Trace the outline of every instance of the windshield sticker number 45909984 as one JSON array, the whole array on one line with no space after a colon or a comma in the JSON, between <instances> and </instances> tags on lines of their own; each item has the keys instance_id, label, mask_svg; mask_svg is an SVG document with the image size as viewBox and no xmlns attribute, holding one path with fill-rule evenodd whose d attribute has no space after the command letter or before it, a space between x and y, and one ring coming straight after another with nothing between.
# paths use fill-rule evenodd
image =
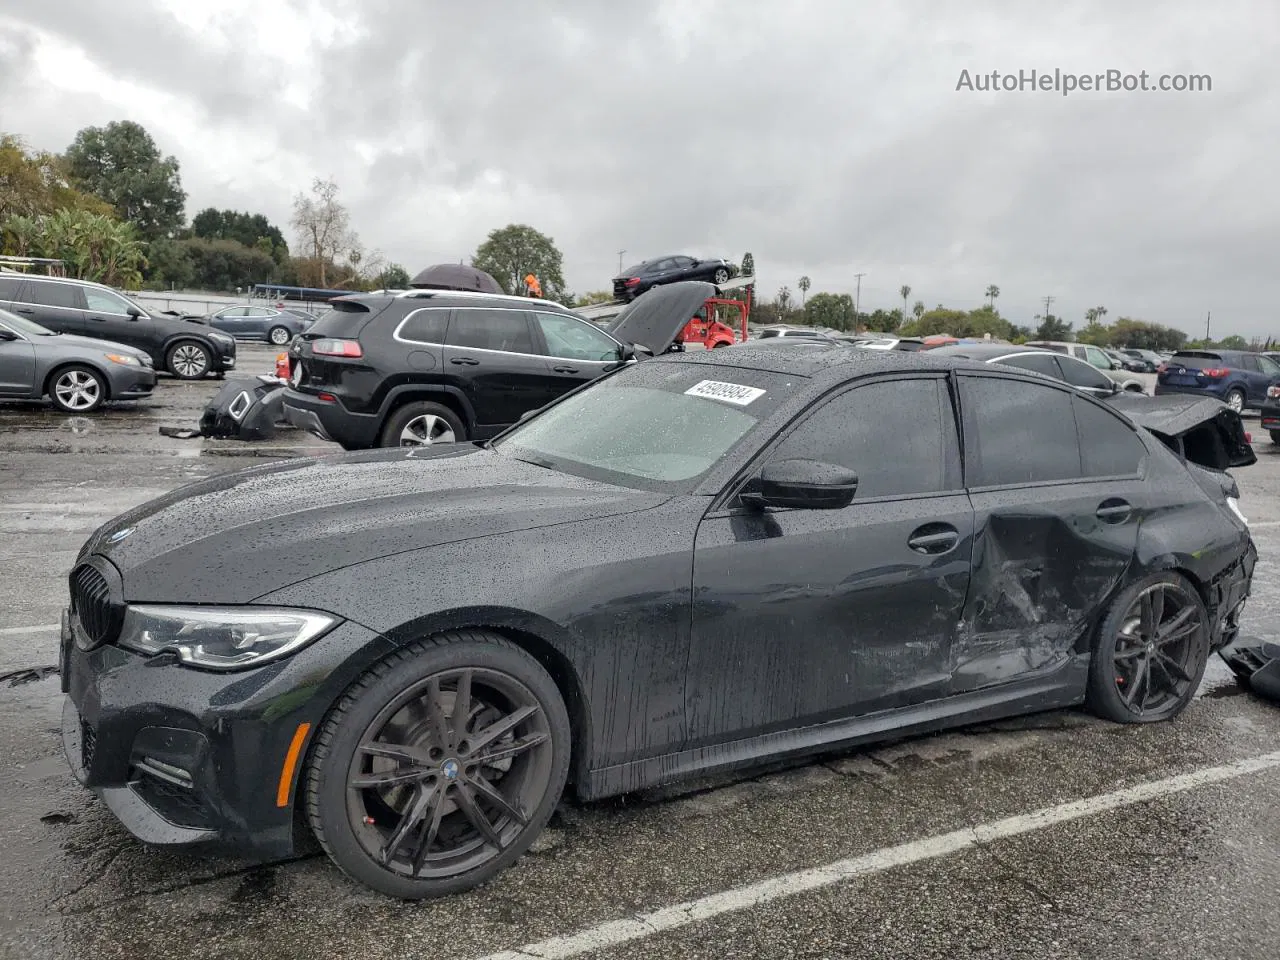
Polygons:
<instances>
[{"instance_id":1,"label":"windshield sticker number 45909984","mask_svg":"<svg viewBox=\"0 0 1280 960\"><path fill-rule=\"evenodd\" d=\"M737 384L708 380L704 380L685 391L686 395L696 396L720 401L740 406L746 406L765 394L766 390Z\"/></svg>"}]
</instances>

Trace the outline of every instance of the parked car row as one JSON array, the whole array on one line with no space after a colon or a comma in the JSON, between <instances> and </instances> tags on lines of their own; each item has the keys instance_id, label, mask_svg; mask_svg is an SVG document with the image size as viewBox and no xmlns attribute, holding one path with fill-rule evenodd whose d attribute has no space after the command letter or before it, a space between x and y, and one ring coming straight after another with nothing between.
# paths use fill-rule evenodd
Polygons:
<instances>
[{"instance_id":1,"label":"parked car row","mask_svg":"<svg viewBox=\"0 0 1280 960\"><path fill-rule=\"evenodd\" d=\"M128 346L148 354L155 369L163 370L182 380L195 380L233 370L236 362L236 345L233 336L206 326L150 312L105 285L79 280L10 273L0 274L0 307L56 333L91 338Z\"/></svg>"},{"instance_id":2,"label":"parked car row","mask_svg":"<svg viewBox=\"0 0 1280 960\"><path fill-rule=\"evenodd\" d=\"M709 285L682 281L639 297L607 333L547 302L451 294L343 298L293 345L287 406L334 433L340 423L365 445L418 424L440 445L285 462L206 478L109 521L91 535L74 562L61 635L62 739L70 768L134 834L151 842L287 858L307 828L347 875L390 897L417 899L467 891L513 865L538 837L565 791L587 800L882 739L1079 704L1121 725L1172 720L1192 702L1211 655L1235 641L1258 556L1229 471L1256 461L1238 414L1210 397L1148 397L1070 382L1078 366L1105 380L1088 362L1045 348L961 344L927 351L871 350L789 336L699 352L669 351Z\"/></svg>"}]
</instances>

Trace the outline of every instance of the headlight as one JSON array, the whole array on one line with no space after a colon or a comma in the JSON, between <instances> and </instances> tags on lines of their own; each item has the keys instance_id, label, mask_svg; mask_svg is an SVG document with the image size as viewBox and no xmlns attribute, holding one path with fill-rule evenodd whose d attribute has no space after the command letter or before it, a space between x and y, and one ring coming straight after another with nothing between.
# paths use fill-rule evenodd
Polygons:
<instances>
[{"instance_id":1,"label":"headlight","mask_svg":"<svg viewBox=\"0 0 1280 960\"><path fill-rule=\"evenodd\" d=\"M149 655L172 651L185 664L206 669L228 671L248 668L292 654L314 640L339 622L337 617L307 610L243 607L184 607L161 605L127 606L119 646Z\"/></svg>"},{"instance_id":2,"label":"headlight","mask_svg":"<svg viewBox=\"0 0 1280 960\"><path fill-rule=\"evenodd\" d=\"M216 342L229 345L234 343L234 338L229 335L218 332L210 332L208 335L210 339Z\"/></svg>"},{"instance_id":3,"label":"headlight","mask_svg":"<svg viewBox=\"0 0 1280 960\"><path fill-rule=\"evenodd\" d=\"M125 365L142 366L141 361L136 357L128 355L105 354L106 359L114 363Z\"/></svg>"},{"instance_id":4,"label":"headlight","mask_svg":"<svg viewBox=\"0 0 1280 960\"><path fill-rule=\"evenodd\" d=\"M1247 527L1249 526L1247 519L1240 510L1237 499L1229 496L1226 501L1229 508L1238 519Z\"/></svg>"}]
</instances>

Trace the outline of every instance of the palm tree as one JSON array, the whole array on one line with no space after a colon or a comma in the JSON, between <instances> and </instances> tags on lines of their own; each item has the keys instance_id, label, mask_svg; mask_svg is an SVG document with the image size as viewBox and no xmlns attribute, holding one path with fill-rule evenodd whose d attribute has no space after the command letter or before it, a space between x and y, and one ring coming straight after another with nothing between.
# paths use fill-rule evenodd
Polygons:
<instances>
[{"instance_id":1,"label":"palm tree","mask_svg":"<svg viewBox=\"0 0 1280 960\"><path fill-rule=\"evenodd\" d=\"M914 304L912 310L913 316L918 320L920 319L925 311L925 306L922 300L917 300Z\"/></svg>"},{"instance_id":2,"label":"palm tree","mask_svg":"<svg viewBox=\"0 0 1280 960\"><path fill-rule=\"evenodd\" d=\"M899 293L903 301L902 316L904 320L907 314L907 302L911 292L911 287L905 284L900 287Z\"/></svg>"},{"instance_id":3,"label":"palm tree","mask_svg":"<svg viewBox=\"0 0 1280 960\"><path fill-rule=\"evenodd\" d=\"M1108 313L1107 307L1099 305L1086 310L1085 314L1087 322L1090 324L1100 323L1102 317Z\"/></svg>"},{"instance_id":4,"label":"palm tree","mask_svg":"<svg viewBox=\"0 0 1280 960\"><path fill-rule=\"evenodd\" d=\"M807 295L807 291L811 288L811 279L807 276L801 276L798 281L797 285L802 295L802 308L803 306Z\"/></svg>"},{"instance_id":5,"label":"palm tree","mask_svg":"<svg viewBox=\"0 0 1280 960\"><path fill-rule=\"evenodd\" d=\"M990 309L994 310L994 301L1000 294L1000 288L993 284L987 286L984 296L988 299Z\"/></svg>"}]
</instances>

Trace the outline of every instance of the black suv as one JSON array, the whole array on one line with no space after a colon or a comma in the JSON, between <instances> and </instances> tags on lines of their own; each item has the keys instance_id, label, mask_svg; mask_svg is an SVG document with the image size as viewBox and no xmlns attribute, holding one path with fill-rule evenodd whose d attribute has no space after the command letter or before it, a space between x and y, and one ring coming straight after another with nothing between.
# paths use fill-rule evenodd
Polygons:
<instances>
[{"instance_id":1,"label":"black suv","mask_svg":"<svg viewBox=\"0 0 1280 960\"><path fill-rule=\"evenodd\" d=\"M181 379L193 380L235 369L236 344L231 336L203 325L147 311L105 285L80 280L6 273L0 275L0 307L30 319L55 332L92 337L132 346L150 355L157 369L163 369Z\"/></svg>"},{"instance_id":2,"label":"black suv","mask_svg":"<svg viewBox=\"0 0 1280 960\"><path fill-rule=\"evenodd\" d=\"M331 309L295 340L289 351L290 383L283 400L285 418L293 425L350 450L489 439L537 408L633 359L635 350L557 303L527 298L440 290L415 290L393 295L353 295L331 301Z\"/></svg>"}]
</instances>

